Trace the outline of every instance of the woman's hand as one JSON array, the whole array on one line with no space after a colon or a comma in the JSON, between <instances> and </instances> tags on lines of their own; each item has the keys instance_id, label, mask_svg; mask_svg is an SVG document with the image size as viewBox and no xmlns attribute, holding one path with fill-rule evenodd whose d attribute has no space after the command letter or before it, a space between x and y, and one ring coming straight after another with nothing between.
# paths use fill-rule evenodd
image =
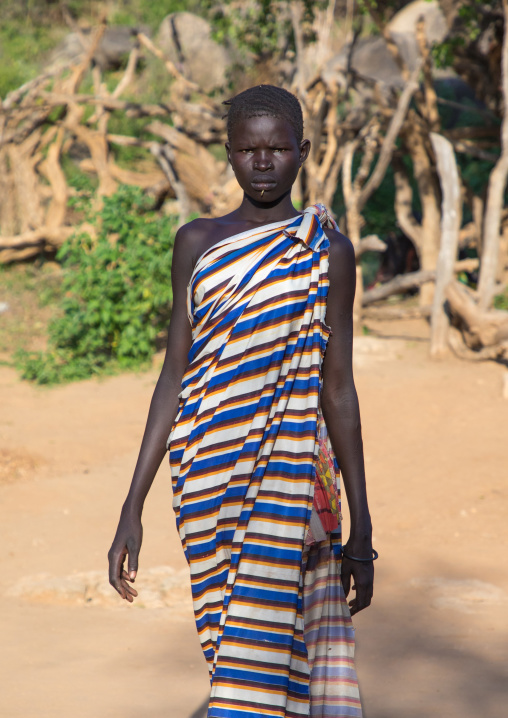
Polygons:
<instances>
[{"instance_id":1,"label":"woman's hand","mask_svg":"<svg viewBox=\"0 0 508 718\"><path fill-rule=\"evenodd\" d=\"M373 561L365 562L356 561L349 559L342 555L341 579L343 588L347 598L351 588L356 591L355 598L349 602L351 616L366 608L370 605L373 595L374 569ZM372 550L366 552L365 549L355 548L353 543L348 542L344 547L344 551L348 554L360 558L366 558L372 555ZM351 587L351 576L353 579L353 584Z\"/></svg>"},{"instance_id":2,"label":"woman's hand","mask_svg":"<svg viewBox=\"0 0 508 718\"><path fill-rule=\"evenodd\" d=\"M188 363L188 354L192 341L191 327L187 315L187 286L193 270L191 251L195 238L189 231L192 223L177 231L173 253L172 276L173 300L165 360L153 395L141 447L128 494L124 504L114 540L108 554L109 566L109 581L121 597L132 603L137 594L132 585L136 576L143 532L141 521L144 502L166 452L166 442L178 412L182 379ZM128 569L124 569L125 560L128 555Z\"/></svg>"},{"instance_id":3,"label":"woman's hand","mask_svg":"<svg viewBox=\"0 0 508 718\"><path fill-rule=\"evenodd\" d=\"M134 583L138 568L138 559L142 541L143 530L140 516L135 513L130 513L123 508L114 541L108 553L109 569L109 582L114 587L121 597L131 603L138 594L131 584ZM126 556L128 556L128 570L123 569Z\"/></svg>"}]
</instances>

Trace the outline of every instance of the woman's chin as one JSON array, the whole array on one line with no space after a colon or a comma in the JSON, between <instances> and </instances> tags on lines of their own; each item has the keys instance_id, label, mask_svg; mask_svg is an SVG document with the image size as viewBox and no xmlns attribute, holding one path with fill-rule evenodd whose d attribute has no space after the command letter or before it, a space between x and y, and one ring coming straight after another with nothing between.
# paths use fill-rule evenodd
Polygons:
<instances>
[{"instance_id":1,"label":"woman's chin","mask_svg":"<svg viewBox=\"0 0 508 718\"><path fill-rule=\"evenodd\" d=\"M244 194L251 201L257 205L272 206L283 200L290 192L281 192L278 188L255 190L251 187L248 188L244 188Z\"/></svg>"}]
</instances>

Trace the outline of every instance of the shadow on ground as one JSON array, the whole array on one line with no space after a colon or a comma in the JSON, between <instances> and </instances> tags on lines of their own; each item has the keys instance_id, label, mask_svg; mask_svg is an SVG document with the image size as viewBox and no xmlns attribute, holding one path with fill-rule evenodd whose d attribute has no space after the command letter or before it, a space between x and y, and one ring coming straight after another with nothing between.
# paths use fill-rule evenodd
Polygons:
<instances>
[{"instance_id":1,"label":"shadow on ground","mask_svg":"<svg viewBox=\"0 0 508 718\"><path fill-rule=\"evenodd\" d=\"M480 598L477 605L460 607L459 594L456 608L434 608L439 592L436 588L398 583L386 575L380 577L378 599L370 610L354 619L357 629L357 663L365 718L505 718L508 698L508 643L506 639L506 603L490 605L487 591L484 603ZM454 576L450 566L433 564L432 569L439 576ZM187 718L206 718L207 700ZM387 596L388 589L393 597L391 604ZM452 583L458 579L444 578Z\"/></svg>"}]
</instances>

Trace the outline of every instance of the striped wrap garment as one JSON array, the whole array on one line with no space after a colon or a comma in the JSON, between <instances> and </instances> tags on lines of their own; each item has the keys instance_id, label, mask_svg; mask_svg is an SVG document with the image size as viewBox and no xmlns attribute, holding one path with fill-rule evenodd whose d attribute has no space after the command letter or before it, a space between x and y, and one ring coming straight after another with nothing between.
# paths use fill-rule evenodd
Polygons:
<instances>
[{"instance_id":1,"label":"striped wrap garment","mask_svg":"<svg viewBox=\"0 0 508 718\"><path fill-rule=\"evenodd\" d=\"M322 226L333 226L324 206L315 204L296 217L235 235L216 243L199 258L188 286L188 311L193 330L188 367L183 378L179 410L168 441L177 527L189 565L196 624L210 673L211 689L208 718L234 718L361 717L361 709L354 665L354 632L340 580L340 531L308 547L304 543L312 512L318 430L324 426L320 416L321 367L329 333L325 320L328 285L328 240Z\"/></svg>"}]
</instances>

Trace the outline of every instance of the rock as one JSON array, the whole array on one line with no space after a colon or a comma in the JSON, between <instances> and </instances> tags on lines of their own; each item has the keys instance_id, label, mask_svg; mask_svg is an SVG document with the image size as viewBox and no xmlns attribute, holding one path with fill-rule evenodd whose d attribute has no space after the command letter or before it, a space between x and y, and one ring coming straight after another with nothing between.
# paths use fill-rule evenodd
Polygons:
<instances>
[{"instance_id":1,"label":"rock","mask_svg":"<svg viewBox=\"0 0 508 718\"><path fill-rule=\"evenodd\" d=\"M0 314L7 312L9 309L9 304L6 302L0 302Z\"/></svg>"},{"instance_id":2,"label":"rock","mask_svg":"<svg viewBox=\"0 0 508 718\"><path fill-rule=\"evenodd\" d=\"M434 43L442 42L447 34L448 29L444 15L436 1L429 2L425 0L415 0L400 10L387 25L387 29L396 43L405 62L410 69L414 67L419 54L418 46L416 40L416 27L420 18L424 19L427 42L430 46Z\"/></svg>"},{"instance_id":3,"label":"rock","mask_svg":"<svg viewBox=\"0 0 508 718\"><path fill-rule=\"evenodd\" d=\"M383 339L378 337L361 335L354 337L353 346L353 360L355 368L367 366L380 361L395 361L400 357L405 348L406 344L404 341L395 339Z\"/></svg>"},{"instance_id":4,"label":"rock","mask_svg":"<svg viewBox=\"0 0 508 718\"><path fill-rule=\"evenodd\" d=\"M120 599L110 584L105 571L78 572L65 577L56 577L46 573L25 577L7 589L6 596L36 603L59 605L118 607ZM133 605L142 608L164 608L171 609L172 615L188 618L192 616L192 607L189 574L188 569L177 571L168 566L160 566L140 571L135 586L140 594Z\"/></svg>"},{"instance_id":5,"label":"rock","mask_svg":"<svg viewBox=\"0 0 508 718\"><path fill-rule=\"evenodd\" d=\"M426 37L429 44L436 42L442 42L448 32L448 28L445 17L437 1L435 0L416 0L409 3L393 16L392 20L387 24L387 28L392 35L397 34L408 35L415 35L417 23L422 16L424 18Z\"/></svg>"},{"instance_id":6,"label":"rock","mask_svg":"<svg viewBox=\"0 0 508 718\"><path fill-rule=\"evenodd\" d=\"M231 60L229 52L222 46L213 40L211 36L211 25L204 19L188 12L176 12L169 15L162 21L157 38L157 43L160 48L175 65L180 68L185 76L206 92L223 87L226 83L226 72Z\"/></svg>"},{"instance_id":7,"label":"rock","mask_svg":"<svg viewBox=\"0 0 508 718\"><path fill-rule=\"evenodd\" d=\"M102 71L119 68L125 63L129 54L137 42L136 36L139 31L147 32L145 28L135 28L127 26L111 26L106 28L105 32L94 55L94 61L98 64ZM90 29L84 28L81 33L73 32L68 34L57 47L50 56L50 67L71 64L77 64L84 56L90 40Z\"/></svg>"},{"instance_id":8,"label":"rock","mask_svg":"<svg viewBox=\"0 0 508 718\"><path fill-rule=\"evenodd\" d=\"M138 41L136 37L138 29L125 26L113 26L107 28L102 38L94 55L94 59L102 71L108 70L117 69L126 63L129 54Z\"/></svg>"},{"instance_id":9,"label":"rock","mask_svg":"<svg viewBox=\"0 0 508 718\"><path fill-rule=\"evenodd\" d=\"M10 597L29 598L32 602L43 603L73 604L85 601L86 586L81 574L65 578L54 577L47 573L41 573L33 576L25 577L19 581L13 586L7 590L6 595Z\"/></svg>"},{"instance_id":10,"label":"rock","mask_svg":"<svg viewBox=\"0 0 508 718\"><path fill-rule=\"evenodd\" d=\"M50 68L77 64L84 54L85 50L80 34L76 32L70 32L63 39L49 55L49 66Z\"/></svg>"},{"instance_id":11,"label":"rock","mask_svg":"<svg viewBox=\"0 0 508 718\"><path fill-rule=\"evenodd\" d=\"M424 16L426 36L429 43L442 42L448 31L444 15L436 1L416 0L405 7L397 13L388 24L387 28L398 47L401 55L410 71L415 67L419 53L416 38L416 26L420 17ZM384 84L389 87L399 87L404 84L400 70L389 50L382 36L360 38L356 43L351 58L351 67L359 75ZM350 46L348 44L327 64L326 72L345 73Z\"/></svg>"},{"instance_id":12,"label":"rock","mask_svg":"<svg viewBox=\"0 0 508 718\"><path fill-rule=\"evenodd\" d=\"M438 577L427 579L413 579L410 585L428 593L430 598L430 602L433 607L440 610L454 610L464 613L473 613L477 611L484 611L486 606L503 604L507 602L508 598L506 594L501 588L489 583L474 579L452 579Z\"/></svg>"},{"instance_id":13,"label":"rock","mask_svg":"<svg viewBox=\"0 0 508 718\"><path fill-rule=\"evenodd\" d=\"M355 45L351 59L351 66L352 70L362 76L389 86L402 86L403 82L401 73L386 44L383 37L366 37L358 40ZM349 44L327 63L325 73L346 73L347 65L349 50Z\"/></svg>"}]
</instances>

